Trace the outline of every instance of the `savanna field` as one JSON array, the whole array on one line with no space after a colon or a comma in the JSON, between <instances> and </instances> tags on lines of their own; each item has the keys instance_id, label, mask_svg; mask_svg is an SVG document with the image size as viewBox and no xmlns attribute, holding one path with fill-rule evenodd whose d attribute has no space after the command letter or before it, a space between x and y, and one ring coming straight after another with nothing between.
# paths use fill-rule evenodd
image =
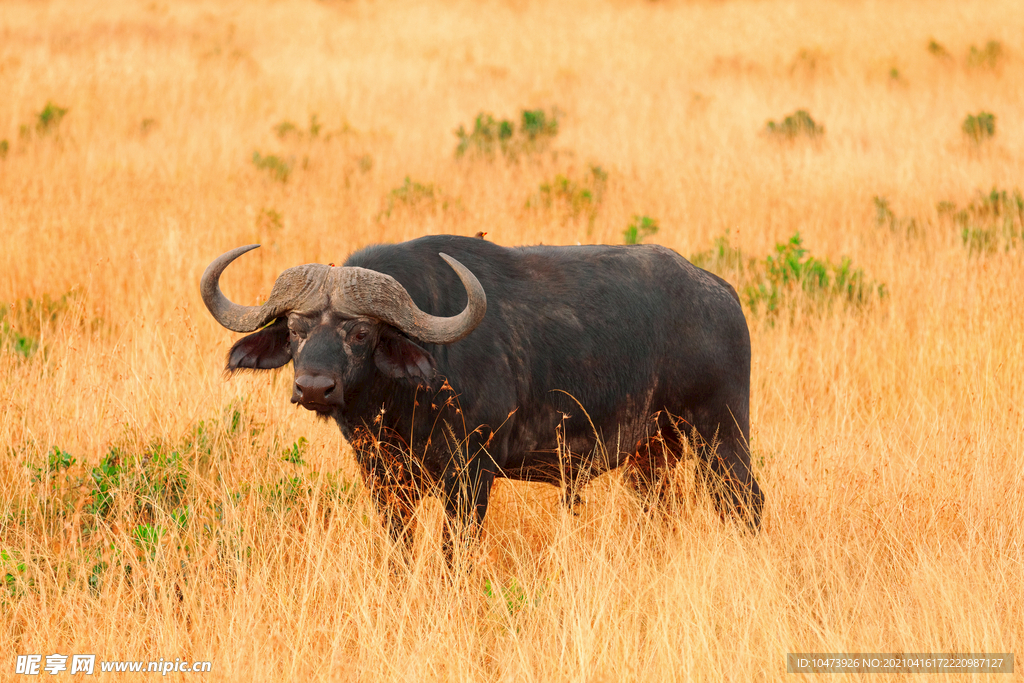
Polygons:
<instances>
[{"instance_id":1,"label":"savanna field","mask_svg":"<svg viewBox=\"0 0 1024 683\"><path fill-rule=\"evenodd\" d=\"M96 654L98 679L136 681L155 674L99 672L99 660L210 661L209 681L740 681L820 678L786 673L787 652L1022 652L1024 628L1024 14L1018 0L926 2L679 1L509 2L3 2L0 17L0 680L34 680L15 673L18 655L42 654L41 679L71 678L71 654ZM680 464L667 514L651 514L614 472L589 485L574 515L551 486L498 481L480 542L450 570L440 554L442 506L430 499L419 509L420 535L408 563L383 530L339 429L290 404L292 371L224 376L225 354L237 335L218 326L199 299L198 278L212 258L240 244L264 245L229 269L221 282L230 299L250 305L265 299L279 271L304 262L337 263L368 244L482 231L498 245L658 242L729 280L740 294L752 335L751 455L766 501L763 532L754 535L719 517L694 481L694 460ZM48 654L68 655L68 669L53 677L43 669ZM894 680L905 676L850 674L828 680ZM982 676L934 674L916 680L976 680Z\"/></svg>"}]
</instances>

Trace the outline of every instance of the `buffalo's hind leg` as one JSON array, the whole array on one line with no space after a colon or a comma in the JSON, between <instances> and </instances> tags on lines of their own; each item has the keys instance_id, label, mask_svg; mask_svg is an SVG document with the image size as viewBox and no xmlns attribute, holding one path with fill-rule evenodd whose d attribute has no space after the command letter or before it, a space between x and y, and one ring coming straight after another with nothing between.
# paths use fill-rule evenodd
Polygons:
<instances>
[{"instance_id":1,"label":"buffalo's hind leg","mask_svg":"<svg viewBox=\"0 0 1024 683\"><path fill-rule=\"evenodd\" d=\"M763 494L752 472L749 453L743 439L728 429L724 439L708 441L695 435L698 454L698 479L710 494L718 512L723 518L730 514L737 516L754 532L760 529L764 498Z\"/></svg>"},{"instance_id":2,"label":"buffalo's hind leg","mask_svg":"<svg viewBox=\"0 0 1024 683\"><path fill-rule=\"evenodd\" d=\"M670 495L672 469L678 459L678 455L673 454L673 448L678 448L678 443L659 430L655 435L640 443L635 454L629 458L626 474L627 481L644 502L647 508L663 506Z\"/></svg>"}]
</instances>

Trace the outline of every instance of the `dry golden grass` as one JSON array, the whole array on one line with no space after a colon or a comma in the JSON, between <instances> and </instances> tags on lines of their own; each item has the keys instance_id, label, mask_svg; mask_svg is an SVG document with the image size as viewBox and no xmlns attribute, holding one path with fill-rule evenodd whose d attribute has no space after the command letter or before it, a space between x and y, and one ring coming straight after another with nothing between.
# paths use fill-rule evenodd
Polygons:
<instances>
[{"instance_id":1,"label":"dry golden grass","mask_svg":"<svg viewBox=\"0 0 1024 683\"><path fill-rule=\"evenodd\" d=\"M15 654L94 653L101 659L211 660L206 680L429 680L634 681L783 679L786 652L1019 652L1024 641L1024 382L1024 246L977 256L963 246L958 226L935 211L939 200L965 207L978 193L1024 186L1024 20L1018 0L923 2L509 2L4 2L0 7L0 174L0 302L9 302L0 343L0 575L0 679L13 677ZM288 404L290 371L225 380L220 371L232 336L211 320L198 297L198 276L214 255L256 240L265 246L226 274L225 289L234 300L254 303L283 268L303 262L339 262L360 246L432 233L487 234L498 244L619 242L634 213L658 218L658 241L688 256L724 234L747 255L761 257L799 230L812 254L835 261L845 255L889 291L881 301L823 312L800 307L774 321L753 312L752 450L767 501L764 532L753 538L720 521L682 478L672 525L644 515L613 475L590 486L581 516L566 515L551 488L499 482L472 572L448 577L437 556L439 507L428 503L413 567L402 570L359 488L336 494L329 479L356 481L355 464L339 433ZM518 159L454 158L455 129L483 110L508 119L537 106L562 112L552 150ZM187 483L174 510L146 481L127 487L106 517L91 514L94 467L116 446L127 470L157 472L154 443L181 450ZM594 218L525 205L556 174L582 179L594 162L610 173ZM772 141L764 127L801 107L826 127L820 140ZM959 130L965 115L984 110L997 115L995 138L975 146ZM440 198L383 210L405 178L433 187ZM252 164L254 150L292 160L284 184ZM72 468L32 481L54 446L78 459ZM289 119L305 130L313 114L324 127L317 137L276 137L272 126ZM995 66L970 66L968 52L993 40L1004 46ZM35 127L48 100L69 110L49 133ZM876 224L874 196L888 197L901 227ZM267 488L295 475L312 489L276 499ZM51 320L25 302L71 293ZM304 435L305 466L282 463L280 453ZM152 550L138 538L140 523L164 532ZM22 336L40 344L27 356L16 348ZM169 515L188 507L190 520L180 528ZM208 441L188 444L200 420ZM933 37L950 55L929 54Z\"/></svg>"}]
</instances>

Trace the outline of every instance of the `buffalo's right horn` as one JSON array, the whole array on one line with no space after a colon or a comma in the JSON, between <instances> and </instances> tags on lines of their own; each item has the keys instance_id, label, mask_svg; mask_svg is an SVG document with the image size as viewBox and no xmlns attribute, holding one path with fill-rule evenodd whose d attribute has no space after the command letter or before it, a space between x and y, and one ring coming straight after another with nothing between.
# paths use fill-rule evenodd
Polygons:
<instances>
[{"instance_id":1,"label":"buffalo's right horn","mask_svg":"<svg viewBox=\"0 0 1024 683\"><path fill-rule=\"evenodd\" d=\"M291 268L282 273L275 283L269 299L262 306L246 306L233 303L224 296L219 287L219 278L226 267L241 255L260 246L256 244L233 249L221 255L208 266L201 278L200 288L203 301L215 319L223 326L233 331L245 333L255 331L280 315L294 309L296 305L308 298L317 281L306 271L327 268L314 264Z\"/></svg>"}]
</instances>

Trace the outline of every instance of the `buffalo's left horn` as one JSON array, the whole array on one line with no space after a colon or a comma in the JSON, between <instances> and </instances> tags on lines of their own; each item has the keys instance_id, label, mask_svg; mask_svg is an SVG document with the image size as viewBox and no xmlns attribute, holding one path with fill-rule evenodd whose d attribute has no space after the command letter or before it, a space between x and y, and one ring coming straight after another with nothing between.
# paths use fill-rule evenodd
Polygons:
<instances>
[{"instance_id":1,"label":"buffalo's left horn","mask_svg":"<svg viewBox=\"0 0 1024 683\"><path fill-rule=\"evenodd\" d=\"M485 292L475 275L457 260L441 252L439 256L456 272L467 292L468 300L465 309L453 317L439 317L428 314L419 309L403 286L391 276L375 271L357 267L346 267L342 269L340 284L339 312L374 317L383 320L400 329L411 336L427 343L440 344L450 344L468 336L482 320L486 312L487 305Z\"/></svg>"}]
</instances>

